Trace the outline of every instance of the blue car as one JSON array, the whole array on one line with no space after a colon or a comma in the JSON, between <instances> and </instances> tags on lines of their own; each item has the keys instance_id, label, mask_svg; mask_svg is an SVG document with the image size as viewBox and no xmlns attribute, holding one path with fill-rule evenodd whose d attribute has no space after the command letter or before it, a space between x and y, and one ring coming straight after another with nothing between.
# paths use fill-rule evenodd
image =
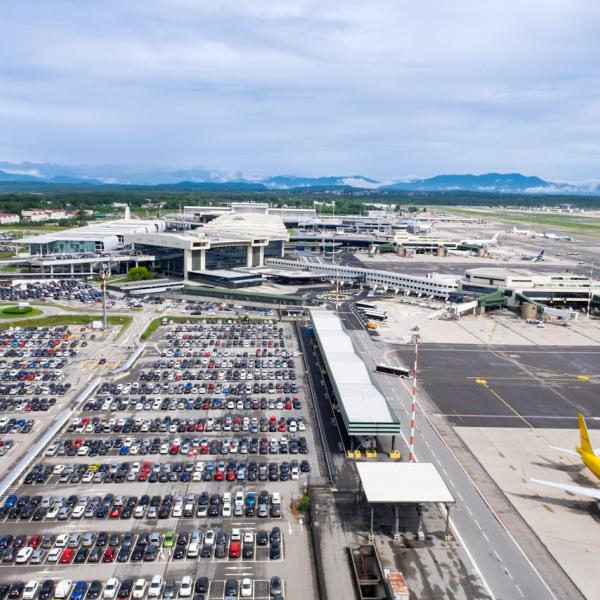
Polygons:
<instances>
[{"instance_id":1,"label":"blue car","mask_svg":"<svg viewBox=\"0 0 600 600\"><path fill-rule=\"evenodd\" d=\"M84 580L80 580L76 582L76 583L71 593L70 600L83 600L85 596L87 589L88 585Z\"/></svg>"}]
</instances>

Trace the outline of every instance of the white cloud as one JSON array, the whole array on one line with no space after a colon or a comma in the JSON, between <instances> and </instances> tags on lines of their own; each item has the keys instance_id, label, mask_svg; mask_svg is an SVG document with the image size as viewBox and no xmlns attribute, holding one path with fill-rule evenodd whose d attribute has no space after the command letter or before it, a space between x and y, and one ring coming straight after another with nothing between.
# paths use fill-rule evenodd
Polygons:
<instances>
[{"instance_id":1,"label":"white cloud","mask_svg":"<svg viewBox=\"0 0 600 600\"><path fill-rule=\"evenodd\" d=\"M284 171L310 175L360 173L382 180L414 173L424 176L442 172L523 171L549 178L580 179L596 177L600 156L600 86L597 64L599 47L600 5L584 0L458 0L449 4L435 0L309 1L287 3L189 0L135 2L126 0L86 3L70 0L42 3L25 0L3 8L4 31L0 44L0 158L78 162L113 162L175 166L195 164L266 175Z\"/></svg>"}]
</instances>

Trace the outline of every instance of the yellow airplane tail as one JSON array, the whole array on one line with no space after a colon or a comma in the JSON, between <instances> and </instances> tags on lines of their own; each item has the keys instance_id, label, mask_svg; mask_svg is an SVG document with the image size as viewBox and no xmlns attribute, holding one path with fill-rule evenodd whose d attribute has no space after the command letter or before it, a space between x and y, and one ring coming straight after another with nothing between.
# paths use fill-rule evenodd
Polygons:
<instances>
[{"instance_id":1,"label":"yellow airplane tail","mask_svg":"<svg viewBox=\"0 0 600 600\"><path fill-rule=\"evenodd\" d=\"M588 431L585 420L582 414L579 412L578 416L580 436L580 445L577 449L580 453L584 453L588 454L595 455L593 447L591 443Z\"/></svg>"}]
</instances>

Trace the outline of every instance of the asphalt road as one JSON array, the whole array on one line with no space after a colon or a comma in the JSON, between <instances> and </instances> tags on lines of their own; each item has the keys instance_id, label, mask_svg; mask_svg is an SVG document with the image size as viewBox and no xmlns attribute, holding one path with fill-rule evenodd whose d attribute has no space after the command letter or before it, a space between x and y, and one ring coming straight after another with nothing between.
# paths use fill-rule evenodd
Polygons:
<instances>
[{"instance_id":1,"label":"asphalt road","mask_svg":"<svg viewBox=\"0 0 600 600\"><path fill-rule=\"evenodd\" d=\"M491 597L500 600L512 600L520 598L546 600L558 598L548 586L477 489L458 461L423 413L419 411L417 417L416 453L418 460L433 463L438 469L457 501L456 507L452 511L452 531L465 553L465 564L471 563L478 573ZM402 434L408 439L410 418L410 397L403 381L382 374L378 379L384 394L390 399L402 422ZM377 338L372 338L365 331L349 328L349 332L367 364L373 367L379 362L386 362L389 347ZM341 310L343 320L356 325L356 316L350 312L347 303Z\"/></svg>"}]
</instances>

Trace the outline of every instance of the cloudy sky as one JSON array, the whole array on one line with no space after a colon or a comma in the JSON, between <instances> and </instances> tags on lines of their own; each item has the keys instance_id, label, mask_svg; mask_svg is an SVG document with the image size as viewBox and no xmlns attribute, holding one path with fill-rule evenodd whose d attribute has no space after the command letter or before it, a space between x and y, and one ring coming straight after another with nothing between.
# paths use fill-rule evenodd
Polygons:
<instances>
[{"instance_id":1,"label":"cloudy sky","mask_svg":"<svg viewBox=\"0 0 600 600\"><path fill-rule=\"evenodd\" d=\"M386 180L453 172L518 171L551 179L578 181L600 178L600 3L596 0L318 0L314 1L124 0L17 0L3 3L0 48L0 160L177 167L201 166L249 175L295 174L299 175L360 174Z\"/></svg>"}]
</instances>

